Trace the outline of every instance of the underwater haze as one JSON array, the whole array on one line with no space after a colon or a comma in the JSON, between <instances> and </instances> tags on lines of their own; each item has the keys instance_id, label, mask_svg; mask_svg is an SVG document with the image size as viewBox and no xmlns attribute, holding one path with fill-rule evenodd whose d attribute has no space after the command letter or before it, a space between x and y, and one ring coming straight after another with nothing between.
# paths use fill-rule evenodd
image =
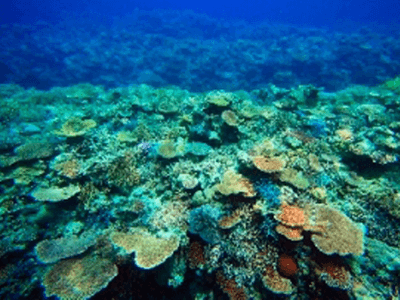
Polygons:
<instances>
[{"instance_id":1,"label":"underwater haze","mask_svg":"<svg viewBox=\"0 0 400 300\"><path fill-rule=\"evenodd\" d=\"M309 0L297 1L293 0L267 1L256 0L252 1L212 1L208 0L202 1L198 0L194 1L156 0L140 1L115 1L111 3L106 0L76 1L35 1L23 0L21 1L13 1L3 4L1 14L1 23L16 23L23 22L28 23L39 20L57 21L62 14L71 14L86 12L93 14L100 14L107 18L122 17L127 15L131 11L137 9L149 10L158 9L191 10L197 13L202 13L214 18L235 19L250 21L268 21L302 26L345 28L343 23L357 25L392 25L398 23L400 19L399 14L400 4L394 0L347 1L331 0L323 1Z\"/></svg>"},{"instance_id":2,"label":"underwater haze","mask_svg":"<svg viewBox=\"0 0 400 300\"><path fill-rule=\"evenodd\" d=\"M398 1L318 1L314 0L250 1L79 1L37 1L17 0L2 4L0 12L0 299L11 300L181 300L310 300L399 300L400 276L400 12Z\"/></svg>"},{"instance_id":3,"label":"underwater haze","mask_svg":"<svg viewBox=\"0 0 400 300\"><path fill-rule=\"evenodd\" d=\"M287 87L293 84L314 84L333 91L355 84L373 85L396 76L399 71L399 36L400 4L394 0L386 1L274 1L202 2L148 1L137 3L133 1L115 1L111 4L107 1L72 2L68 1L26 1L12 1L4 5L1 11L0 46L0 82L20 84L25 87L47 88L85 82L113 87L135 83L147 83L157 86L174 85L197 91L204 91L208 89L251 89L265 86L266 81Z\"/></svg>"}]
</instances>

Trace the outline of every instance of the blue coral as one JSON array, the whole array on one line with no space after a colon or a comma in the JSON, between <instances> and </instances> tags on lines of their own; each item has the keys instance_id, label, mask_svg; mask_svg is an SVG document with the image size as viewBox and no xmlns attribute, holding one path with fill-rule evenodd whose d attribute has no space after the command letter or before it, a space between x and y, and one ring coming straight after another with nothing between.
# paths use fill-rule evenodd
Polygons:
<instances>
[{"instance_id":1,"label":"blue coral","mask_svg":"<svg viewBox=\"0 0 400 300\"><path fill-rule=\"evenodd\" d=\"M195 135L199 136L206 137L208 132L208 129L206 129L205 121L201 123L197 124L190 127L190 132Z\"/></svg>"},{"instance_id":2,"label":"blue coral","mask_svg":"<svg viewBox=\"0 0 400 300\"><path fill-rule=\"evenodd\" d=\"M268 179L266 178L262 178L255 182L255 189L264 200L268 200L269 207L279 206L280 202L279 198L280 194L280 189Z\"/></svg>"},{"instance_id":3,"label":"blue coral","mask_svg":"<svg viewBox=\"0 0 400 300\"><path fill-rule=\"evenodd\" d=\"M328 186L332 181L331 177L324 173L320 173L316 175L314 179L315 184L320 187Z\"/></svg>"},{"instance_id":4,"label":"blue coral","mask_svg":"<svg viewBox=\"0 0 400 300\"><path fill-rule=\"evenodd\" d=\"M189 221L189 232L200 235L203 240L209 243L214 244L219 242L221 238L218 229L218 219L222 216L222 211L217 207L206 204L194 209L190 212Z\"/></svg>"},{"instance_id":5,"label":"blue coral","mask_svg":"<svg viewBox=\"0 0 400 300\"><path fill-rule=\"evenodd\" d=\"M307 125L310 128L311 134L313 137L318 138L324 137L327 135L327 131L328 131L326 123L322 120L318 119L312 119L314 120L310 120Z\"/></svg>"},{"instance_id":6,"label":"blue coral","mask_svg":"<svg viewBox=\"0 0 400 300\"><path fill-rule=\"evenodd\" d=\"M278 239L278 236L276 231L275 228L278 224L278 222L273 218L271 214L267 215L266 215L260 227L262 233L269 239Z\"/></svg>"},{"instance_id":7,"label":"blue coral","mask_svg":"<svg viewBox=\"0 0 400 300\"><path fill-rule=\"evenodd\" d=\"M188 153L190 153L197 156L204 156L208 154L212 149L212 147L205 143L199 142L194 142L186 144L185 148L185 152Z\"/></svg>"}]
</instances>

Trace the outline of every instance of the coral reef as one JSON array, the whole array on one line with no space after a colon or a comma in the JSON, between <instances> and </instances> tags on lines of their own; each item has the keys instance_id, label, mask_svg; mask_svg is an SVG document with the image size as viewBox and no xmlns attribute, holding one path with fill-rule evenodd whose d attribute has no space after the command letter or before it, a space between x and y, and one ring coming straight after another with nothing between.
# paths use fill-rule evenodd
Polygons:
<instances>
[{"instance_id":1,"label":"coral reef","mask_svg":"<svg viewBox=\"0 0 400 300\"><path fill-rule=\"evenodd\" d=\"M7 104L1 110L10 111L10 106L19 107L18 112L1 124L10 135L0 147L0 231L3 237L0 243L0 299L43 299L54 296L63 299L131 299L138 295L144 299L326 299L390 299L396 296L399 279L400 186L398 158L400 154L399 108L397 91L388 83L371 88L356 86L334 93L327 93L310 85L287 89L270 86L267 91L215 91L196 93L174 87L159 89L146 85L120 87L112 89L90 85L80 85L43 92L11 85L0 85L0 93ZM29 103L34 98L40 112L51 104L61 107L45 115L31 116Z\"/></svg>"}]
</instances>

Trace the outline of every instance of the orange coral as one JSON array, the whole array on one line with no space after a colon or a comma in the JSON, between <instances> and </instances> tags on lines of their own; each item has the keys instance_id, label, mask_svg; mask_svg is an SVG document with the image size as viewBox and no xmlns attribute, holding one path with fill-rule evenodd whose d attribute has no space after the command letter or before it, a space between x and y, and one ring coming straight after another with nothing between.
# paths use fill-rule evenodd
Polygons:
<instances>
[{"instance_id":1,"label":"orange coral","mask_svg":"<svg viewBox=\"0 0 400 300\"><path fill-rule=\"evenodd\" d=\"M240 209L236 209L231 215L225 216L220 219L218 223L221 228L226 229L232 228L234 226L240 222L243 214L241 210Z\"/></svg>"},{"instance_id":2,"label":"orange coral","mask_svg":"<svg viewBox=\"0 0 400 300\"><path fill-rule=\"evenodd\" d=\"M345 255L350 254L361 255L364 250L363 242L364 238L364 234L362 228L353 222L346 216L339 211L326 205L319 204L309 205L303 209L296 206L291 206L284 203L281 206L281 211L275 217L280 223L276 228L277 232L285 236L289 239L295 241L301 240L303 231L307 231L311 232L311 239L315 246L322 252L326 254L334 254Z\"/></svg>"},{"instance_id":3,"label":"orange coral","mask_svg":"<svg viewBox=\"0 0 400 300\"><path fill-rule=\"evenodd\" d=\"M244 300L248 299L247 294L246 294L244 289L238 287L234 279L226 279L221 271L217 272L216 277L217 282L223 290L229 296L230 300Z\"/></svg>"},{"instance_id":4,"label":"orange coral","mask_svg":"<svg viewBox=\"0 0 400 300\"><path fill-rule=\"evenodd\" d=\"M285 202L282 202L280 212L275 215L275 219L281 223L276 226L276 230L279 234L283 235L290 240L295 241L299 241L303 239L303 228L308 222L308 218L306 212L301 208L297 206L293 205L289 205Z\"/></svg>"},{"instance_id":5,"label":"orange coral","mask_svg":"<svg viewBox=\"0 0 400 300\"><path fill-rule=\"evenodd\" d=\"M197 268L201 268L203 267L205 263L204 250L203 246L198 242L192 242L190 245L189 249L188 256L189 267L192 269Z\"/></svg>"},{"instance_id":6,"label":"orange coral","mask_svg":"<svg viewBox=\"0 0 400 300\"><path fill-rule=\"evenodd\" d=\"M347 290L352 288L353 284L352 277L350 273L346 268L342 262L337 258L328 257L324 257L324 258L319 264L315 271L326 284L331 287Z\"/></svg>"},{"instance_id":7,"label":"orange coral","mask_svg":"<svg viewBox=\"0 0 400 300\"><path fill-rule=\"evenodd\" d=\"M268 173L271 173L283 170L285 164L284 163L281 159L277 158L269 158L262 156L257 156L253 158L253 163L255 167L261 171Z\"/></svg>"},{"instance_id":8,"label":"orange coral","mask_svg":"<svg viewBox=\"0 0 400 300\"><path fill-rule=\"evenodd\" d=\"M293 257L286 254L281 254L278 260L278 269L279 273L286 277L292 277L297 273L298 269L297 263Z\"/></svg>"},{"instance_id":9,"label":"orange coral","mask_svg":"<svg viewBox=\"0 0 400 300\"><path fill-rule=\"evenodd\" d=\"M275 293L280 294L290 294L294 291L294 287L292 283L289 279L286 278L281 276L278 272L272 265L268 265L262 279L265 287Z\"/></svg>"},{"instance_id":10,"label":"orange coral","mask_svg":"<svg viewBox=\"0 0 400 300\"><path fill-rule=\"evenodd\" d=\"M295 241L299 241L303 239L303 234L302 236L303 230L303 229L299 227L290 227L285 225L279 224L278 224L275 229L279 234L283 235L290 240Z\"/></svg>"},{"instance_id":11,"label":"orange coral","mask_svg":"<svg viewBox=\"0 0 400 300\"><path fill-rule=\"evenodd\" d=\"M294 227L304 226L306 224L307 218L307 217L303 209L302 209L297 206L292 205L288 205L288 204L283 202L281 205L281 212L275 215L275 219L287 226Z\"/></svg>"}]
</instances>

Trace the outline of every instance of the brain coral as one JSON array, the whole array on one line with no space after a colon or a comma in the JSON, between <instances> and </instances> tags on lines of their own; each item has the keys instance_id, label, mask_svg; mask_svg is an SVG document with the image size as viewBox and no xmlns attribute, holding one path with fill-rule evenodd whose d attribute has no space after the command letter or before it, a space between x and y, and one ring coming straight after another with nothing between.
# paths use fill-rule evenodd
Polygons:
<instances>
[{"instance_id":1,"label":"brain coral","mask_svg":"<svg viewBox=\"0 0 400 300\"><path fill-rule=\"evenodd\" d=\"M169 141L163 141L157 148L157 154L162 157L167 159L171 159L177 156L178 154L178 152L174 143L175 142Z\"/></svg>"},{"instance_id":2,"label":"brain coral","mask_svg":"<svg viewBox=\"0 0 400 300\"><path fill-rule=\"evenodd\" d=\"M298 269L298 267L296 261L293 257L286 254L281 254L278 261L278 270L280 273L281 274L286 277L292 277L297 273Z\"/></svg>"}]
</instances>

